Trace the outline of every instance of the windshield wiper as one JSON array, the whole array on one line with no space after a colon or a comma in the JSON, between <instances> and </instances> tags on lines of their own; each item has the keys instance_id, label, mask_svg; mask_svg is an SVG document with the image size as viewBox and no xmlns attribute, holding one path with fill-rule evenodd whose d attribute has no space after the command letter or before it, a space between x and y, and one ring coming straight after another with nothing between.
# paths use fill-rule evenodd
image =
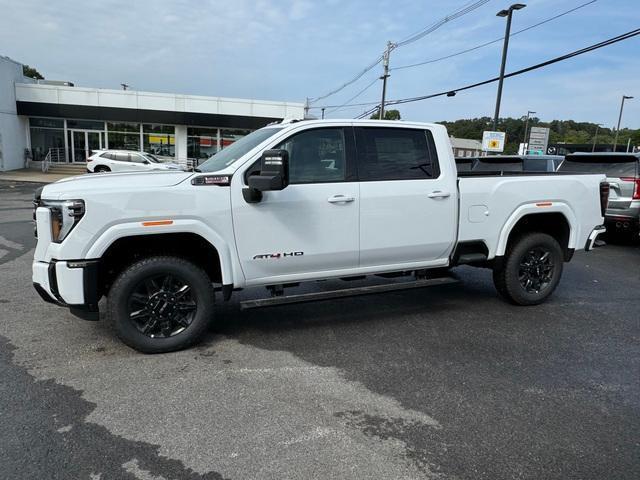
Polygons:
<instances>
[{"instance_id":1,"label":"windshield wiper","mask_svg":"<svg viewBox=\"0 0 640 480\"><path fill-rule=\"evenodd\" d=\"M192 170L195 172L202 173L202 171L198 168L196 167Z\"/></svg>"}]
</instances>

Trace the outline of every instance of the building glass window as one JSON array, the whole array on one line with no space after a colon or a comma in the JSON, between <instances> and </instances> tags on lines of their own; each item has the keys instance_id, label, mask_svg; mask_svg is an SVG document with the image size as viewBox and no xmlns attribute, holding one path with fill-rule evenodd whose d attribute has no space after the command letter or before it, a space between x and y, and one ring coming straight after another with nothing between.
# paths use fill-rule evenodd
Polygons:
<instances>
[{"instance_id":1,"label":"building glass window","mask_svg":"<svg viewBox=\"0 0 640 480\"><path fill-rule=\"evenodd\" d=\"M57 148L64 149L64 121L61 119L47 118L29 118L32 157L34 161L43 161L50 148ZM62 158L65 158L63 153Z\"/></svg>"},{"instance_id":2,"label":"building glass window","mask_svg":"<svg viewBox=\"0 0 640 480\"><path fill-rule=\"evenodd\" d=\"M188 158L202 160L207 159L218 152L218 128L211 128L189 127L187 130L187 154Z\"/></svg>"},{"instance_id":3,"label":"building glass window","mask_svg":"<svg viewBox=\"0 0 640 480\"><path fill-rule=\"evenodd\" d=\"M70 129L93 130L97 130L104 131L104 121L81 120L67 119L67 128Z\"/></svg>"},{"instance_id":4,"label":"building glass window","mask_svg":"<svg viewBox=\"0 0 640 480\"><path fill-rule=\"evenodd\" d=\"M30 127L56 128L63 129L64 127L64 120L55 118L29 118Z\"/></svg>"},{"instance_id":5,"label":"building glass window","mask_svg":"<svg viewBox=\"0 0 640 480\"><path fill-rule=\"evenodd\" d=\"M143 124L143 151L158 156L175 157L175 127L171 125L149 124Z\"/></svg>"},{"instance_id":6,"label":"building glass window","mask_svg":"<svg viewBox=\"0 0 640 480\"><path fill-rule=\"evenodd\" d=\"M223 149L229 146L241 138L247 135L251 132L250 130L226 129L221 129L221 143L220 148Z\"/></svg>"},{"instance_id":7,"label":"building glass window","mask_svg":"<svg viewBox=\"0 0 640 480\"><path fill-rule=\"evenodd\" d=\"M120 122L107 122L108 138L108 143L109 149L126 150L131 150L140 151L140 124L136 123Z\"/></svg>"}]
</instances>

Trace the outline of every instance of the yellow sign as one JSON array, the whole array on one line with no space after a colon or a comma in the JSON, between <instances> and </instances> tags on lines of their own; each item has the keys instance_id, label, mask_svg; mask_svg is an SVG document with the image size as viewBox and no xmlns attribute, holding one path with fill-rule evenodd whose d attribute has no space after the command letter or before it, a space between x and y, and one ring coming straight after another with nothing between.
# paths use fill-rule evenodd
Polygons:
<instances>
[{"instance_id":1,"label":"yellow sign","mask_svg":"<svg viewBox=\"0 0 640 480\"><path fill-rule=\"evenodd\" d=\"M149 143L152 144L161 144L166 145L168 139L170 145L174 145L175 143L175 137L171 136L170 135L167 139L167 136L163 136L149 135Z\"/></svg>"}]
</instances>

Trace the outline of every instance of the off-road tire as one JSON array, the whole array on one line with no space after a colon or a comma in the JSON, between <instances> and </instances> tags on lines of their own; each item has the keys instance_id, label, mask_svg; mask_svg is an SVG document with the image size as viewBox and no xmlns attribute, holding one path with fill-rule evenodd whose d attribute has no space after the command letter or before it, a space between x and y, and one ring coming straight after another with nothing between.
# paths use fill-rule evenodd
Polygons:
<instances>
[{"instance_id":1,"label":"off-road tire","mask_svg":"<svg viewBox=\"0 0 640 480\"><path fill-rule=\"evenodd\" d=\"M562 249L556 239L545 233L532 232L522 235L510 244L505 255L499 264L494 267L493 274L494 284L499 294L510 302L517 305L536 305L542 303L553 293L561 278L564 258ZM522 261L526 262L526 256L535 251L548 252L550 260L553 266L553 272L550 276L549 281L537 292L527 290L522 282L526 282L526 278L521 281L520 275L523 270Z\"/></svg>"},{"instance_id":2,"label":"off-road tire","mask_svg":"<svg viewBox=\"0 0 640 480\"><path fill-rule=\"evenodd\" d=\"M128 346L143 353L160 353L180 350L191 346L200 340L212 321L214 308L214 290L209 277L203 270L192 263L179 257L167 256L153 256L138 261L121 272L114 282L107 296L107 309L108 317L115 326L118 337ZM131 317L131 298L145 280L164 275L172 276L189 286L190 299L196 306L190 322L183 330L173 336L153 338L142 332Z\"/></svg>"}]
</instances>

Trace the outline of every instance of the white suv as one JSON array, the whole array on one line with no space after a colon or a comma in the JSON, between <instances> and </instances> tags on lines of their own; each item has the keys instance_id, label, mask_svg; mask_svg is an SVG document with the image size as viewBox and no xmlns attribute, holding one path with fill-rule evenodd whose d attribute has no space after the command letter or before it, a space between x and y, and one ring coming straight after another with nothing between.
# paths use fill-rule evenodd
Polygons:
<instances>
[{"instance_id":1,"label":"white suv","mask_svg":"<svg viewBox=\"0 0 640 480\"><path fill-rule=\"evenodd\" d=\"M87 164L87 170L92 173L107 172L121 172L151 170L180 170L182 169L178 164L169 162L161 162L158 158L153 155L148 153L123 150L96 150L89 158Z\"/></svg>"}]
</instances>

